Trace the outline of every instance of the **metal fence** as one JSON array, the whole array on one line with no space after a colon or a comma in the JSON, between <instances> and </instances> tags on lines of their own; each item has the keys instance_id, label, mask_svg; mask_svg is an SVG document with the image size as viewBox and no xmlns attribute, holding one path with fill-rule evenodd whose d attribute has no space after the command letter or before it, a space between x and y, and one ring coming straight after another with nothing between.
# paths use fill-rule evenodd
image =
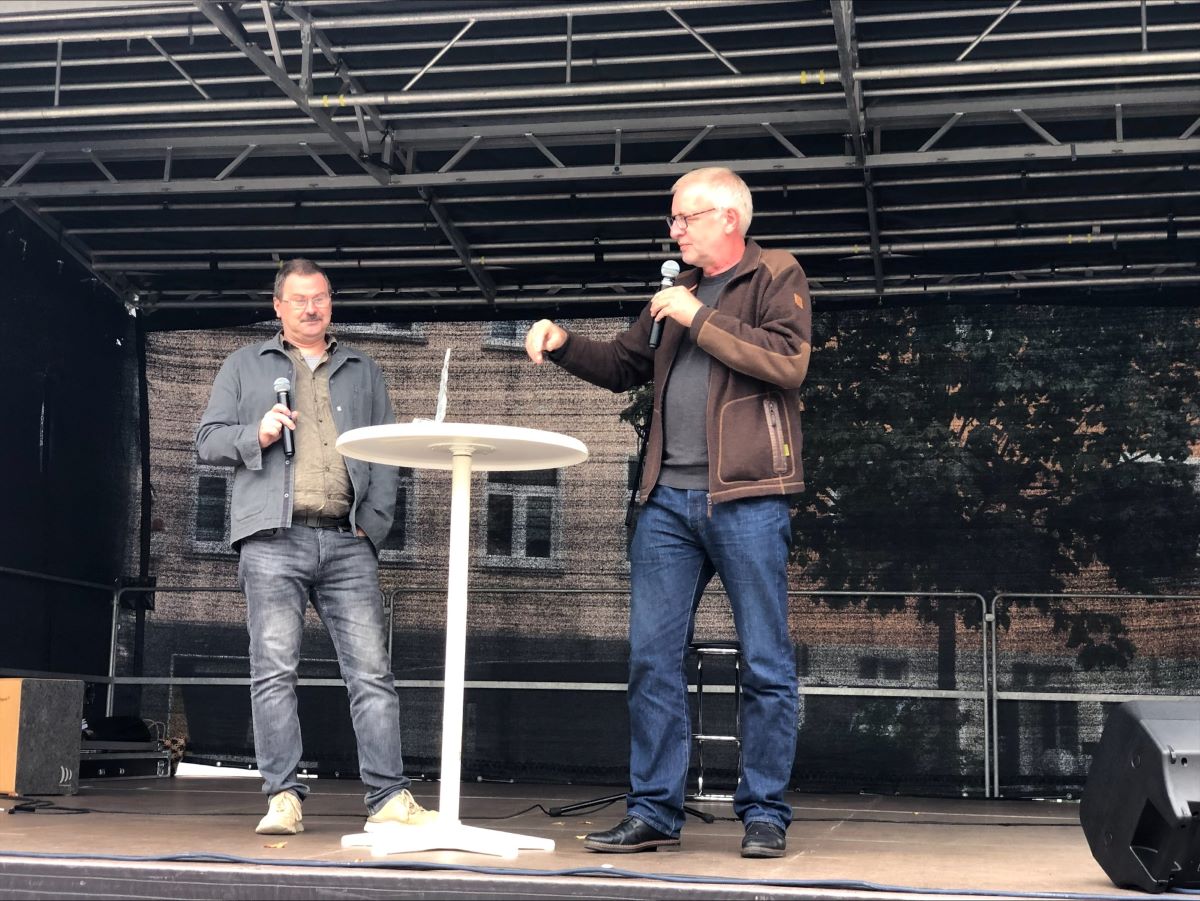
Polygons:
<instances>
[{"instance_id":1,"label":"metal fence","mask_svg":"<svg viewBox=\"0 0 1200 901\"><path fill-rule=\"evenodd\" d=\"M1108 706L1130 700L1195 700L1200 692L1200 657L1195 652L1195 634L1200 625L1200 595L1174 595L1103 593L999 593L991 600L988 616L992 659L991 714L992 796L1035 796L1047 792L1077 796L1085 782L1092 749L1099 740ZM1002 747L1002 735L1008 738L1008 747Z\"/></svg>"},{"instance_id":2,"label":"metal fence","mask_svg":"<svg viewBox=\"0 0 1200 901\"><path fill-rule=\"evenodd\" d=\"M1062 594L999 593L988 602L982 595L964 592L893 592L804 590L788 592L794 604L824 605L845 615L827 613L820 621L845 626L847 618L858 618L831 640L798 643L802 680L800 704L811 716L813 705L873 705L883 705L884 716L895 706L934 704L931 722L949 709L953 717L948 734L963 762L961 771L984 797L1072 793L1082 785L1092 746L1099 738L1107 705L1135 699L1192 699L1200 682L1200 658L1186 647L1200 621L1200 595ZM133 610L132 593L241 595L236 587L210 585L112 586L0 566L0 577L73 587L95 593L112 608L107 674L0 668L0 676L71 677L107 687L105 713L112 716L118 686L248 686L248 660L228 657L246 665L246 675L180 675L173 664L164 675L120 674L121 616ZM489 675L465 682L468 690L490 692L626 692L618 668L609 667L599 678L579 678L591 671L577 660L549 661L510 661L515 677L502 667L484 668ZM626 596L625 589L541 589L476 587L471 597L526 595L569 598ZM398 690L438 692L444 684L436 671L418 675L409 667L395 679ZM389 616L409 596L438 596L444 588L425 586L388 590L382 599ZM300 677L299 686L341 686L334 665L330 675ZM889 735L875 725L858 733L869 738ZM424 665L440 655L440 648L424 648ZM706 692L733 692L732 685L705 685ZM887 663L901 657L906 665L888 674ZM928 638L937 623L943 631L940 642ZM205 657L185 649L178 652L179 659ZM317 654L311 662L333 665L333 660ZM855 637L859 624L874 633ZM884 672L862 661L883 661ZM696 635L705 640L734 636ZM880 657L881 647L895 655Z\"/></svg>"}]
</instances>

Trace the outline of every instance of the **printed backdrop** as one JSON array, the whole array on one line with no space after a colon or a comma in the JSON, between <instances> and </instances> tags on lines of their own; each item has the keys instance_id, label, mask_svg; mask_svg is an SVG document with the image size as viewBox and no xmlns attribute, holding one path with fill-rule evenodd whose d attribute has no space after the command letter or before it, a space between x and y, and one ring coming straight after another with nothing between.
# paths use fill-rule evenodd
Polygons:
<instances>
[{"instance_id":1,"label":"printed backdrop","mask_svg":"<svg viewBox=\"0 0 1200 901\"><path fill-rule=\"evenodd\" d=\"M806 692L793 784L800 789L983 793L985 753L996 747L1005 794L1077 791L1107 708L1086 696L1104 692L1188 694L1200 677L1190 640L1199 624L1200 430L1197 360L1200 318L1191 307L967 305L817 313L811 371L803 397L808 488L795 504L792 629ZM448 419L522 425L574 434L592 451L588 463L539 479L474 478L469 664L464 776L624 783L628 734L624 710L628 574L625 515L637 439L620 415L634 400L582 384L550 366L532 367L519 348L526 322L350 325L337 333L380 360L400 419L432 415L443 353L452 349ZM196 465L192 437L219 362L234 348L273 333L268 324L252 328L155 333L147 339L153 505L152 557L160 588L146 627L146 675L246 677L244 604L235 589L236 558L223 542L225 472ZM398 529L382 557L382 583L393 617L393 661L401 688L406 759L413 773L436 774L439 759L448 473L405 472ZM188 741L189 755L244 764L253 760L245 684L190 685L140 691L143 710ZM323 773L352 774L356 766L346 706L328 641L313 615L301 675L318 681L301 689L308 766ZM732 670L706 669L706 731L733 730ZM700 606L697 639L734 637L718 581ZM734 752L705 754L706 788L734 778ZM988 686L1024 697L997 700L998 735L989 738ZM601 338L623 327L621 320L586 320L571 326ZM995 672L984 658L986 615L995 602ZM122 665L129 672L131 630L123 628ZM1024 696L1063 691L1068 701Z\"/></svg>"}]
</instances>

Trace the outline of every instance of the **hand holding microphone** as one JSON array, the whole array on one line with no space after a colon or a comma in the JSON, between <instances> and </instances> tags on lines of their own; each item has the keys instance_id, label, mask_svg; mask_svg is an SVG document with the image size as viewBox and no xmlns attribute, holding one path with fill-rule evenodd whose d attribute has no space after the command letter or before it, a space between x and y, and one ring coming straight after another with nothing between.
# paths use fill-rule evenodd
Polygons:
<instances>
[{"instance_id":1,"label":"hand holding microphone","mask_svg":"<svg viewBox=\"0 0 1200 901\"><path fill-rule=\"evenodd\" d=\"M660 285L660 291L674 286L674 281L680 271L680 265L675 261L670 259L663 262L660 271L662 278ZM661 319L656 319L652 326L647 345L652 349L657 349L661 342L663 323Z\"/></svg>"},{"instance_id":2,"label":"hand holding microphone","mask_svg":"<svg viewBox=\"0 0 1200 901\"><path fill-rule=\"evenodd\" d=\"M662 267L663 278L660 291L650 300L650 313L654 320L648 340L648 344L651 349L656 349L661 341L664 320L670 318L685 330L691 328L698 312L705 306L694 294L695 288L688 286L674 286L674 277L679 273L679 266L673 261L666 261Z\"/></svg>"},{"instance_id":3,"label":"hand holding microphone","mask_svg":"<svg viewBox=\"0 0 1200 901\"><path fill-rule=\"evenodd\" d=\"M260 422L259 435L259 445L264 449L272 444L282 436L285 456L292 457L295 451L293 430L300 414L291 411L290 380L283 376L275 380L273 387L276 397L276 403L264 416Z\"/></svg>"}]
</instances>

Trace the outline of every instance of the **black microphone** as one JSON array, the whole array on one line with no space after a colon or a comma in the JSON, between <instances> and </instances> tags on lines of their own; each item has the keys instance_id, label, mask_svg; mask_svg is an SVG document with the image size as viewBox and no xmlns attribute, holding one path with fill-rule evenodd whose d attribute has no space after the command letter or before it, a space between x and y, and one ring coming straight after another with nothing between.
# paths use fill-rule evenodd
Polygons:
<instances>
[{"instance_id":1,"label":"black microphone","mask_svg":"<svg viewBox=\"0 0 1200 901\"><path fill-rule=\"evenodd\" d=\"M284 376L276 379L273 386L276 396L276 402L284 405L290 412L291 408L290 386L290 380ZM284 425L282 435L284 453L286 457L292 457L295 452L293 431Z\"/></svg>"},{"instance_id":2,"label":"black microphone","mask_svg":"<svg viewBox=\"0 0 1200 901\"><path fill-rule=\"evenodd\" d=\"M662 265L660 271L662 278L660 286L660 290L672 287L680 271L680 265L674 260L665 260ZM648 344L651 349L657 349L661 341L663 326L663 320L654 320L649 337Z\"/></svg>"}]
</instances>

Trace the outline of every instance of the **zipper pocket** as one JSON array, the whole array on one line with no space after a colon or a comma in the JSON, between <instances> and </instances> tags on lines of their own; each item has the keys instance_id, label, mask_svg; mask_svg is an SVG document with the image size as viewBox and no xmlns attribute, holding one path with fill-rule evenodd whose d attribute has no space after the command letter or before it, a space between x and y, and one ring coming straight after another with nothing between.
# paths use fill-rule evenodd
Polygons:
<instances>
[{"instance_id":1,"label":"zipper pocket","mask_svg":"<svg viewBox=\"0 0 1200 901\"><path fill-rule=\"evenodd\" d=\"M768 397L763 400L764 411L771 448L773 472L777 474L785 473L788 469L787 457L789 456L789 451L784 438L780 417L778 404L774 398Z\"/></svg>"}]
</instances>

